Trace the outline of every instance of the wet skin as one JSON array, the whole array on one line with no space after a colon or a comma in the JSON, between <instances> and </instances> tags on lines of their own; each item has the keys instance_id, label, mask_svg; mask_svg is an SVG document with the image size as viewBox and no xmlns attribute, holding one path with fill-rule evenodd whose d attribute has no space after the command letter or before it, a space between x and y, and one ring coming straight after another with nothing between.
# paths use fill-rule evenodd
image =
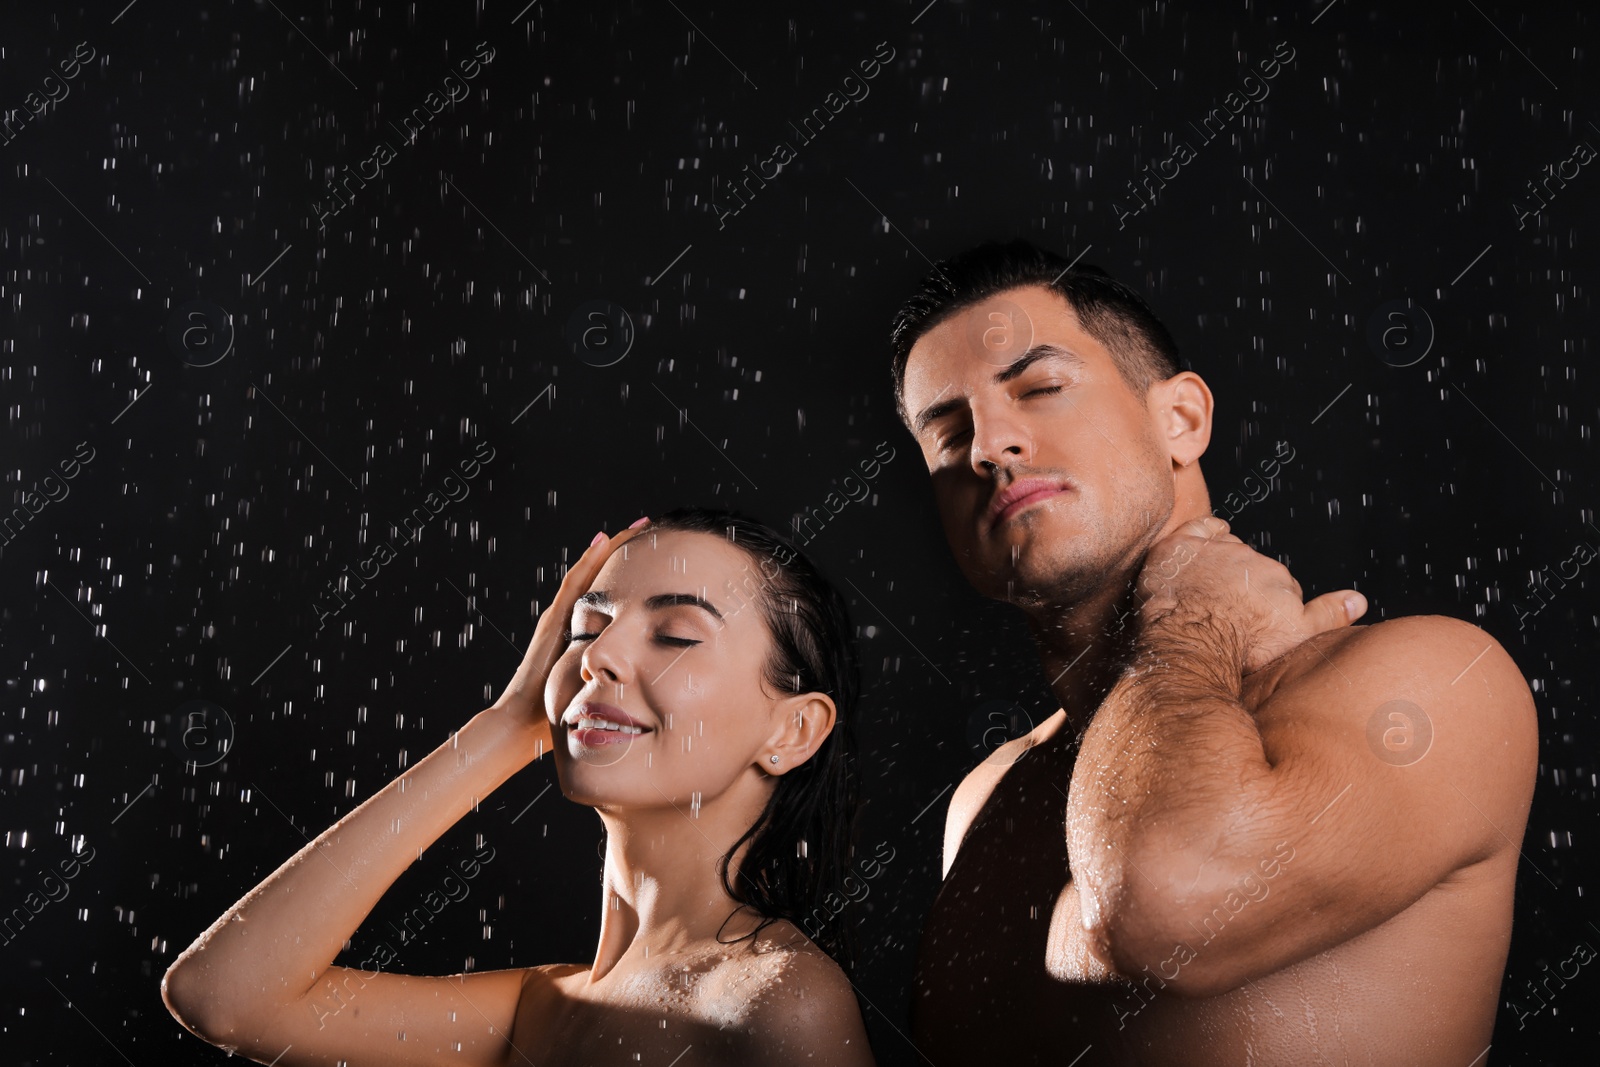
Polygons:
<instances>
[{"instance_id":1,"label":"wet skin","mask_svg":"<svg viewBox=\"0 0 1600 1067\"><path fill-rule=\"evenodd\" d=\"M914 1040L938 1065L984 1063L1002 1048L1011 1063L1066 1064L1091 1045L1080 1066L1181 1064L1205 1067L1250 1063L1467 1064L1488 1046L1509 942L1517 851L1507 845L1452 873L1395 917L1329 950L1216 996L1193 998L1163 988L1159 973L1143 985L1119 977L1091 952L1082 931L1063 828L1073 757L1073 734L1060 713L1034 730L1035 748L1022 738L998 749L962 786L966 792L952 808L950 833L961 842L924 928L916 988ZM1330 684L1341 684L1320 653L1307 647L1253 677L1244 695L1266 734L1292 731L1299 706ZM1376 625L1312 639L1325 653ZM1293 857L1264 883L1269 895L1297 873ZM1221 948L1227 924L1205 927ZM1204 935L1189 941L1198 954L1207 951Z\"/></svg>"},{"instance_id":2,"label":"wet skin","mask_svg":"<svg viewBox=\"0 0 1600 1067\"><path fill-rule=\"evenodd\" d=\"M1185 1064L1346 1063L1466 1067L1488 1047L1511 931L1513 887L1537 764L1536 715L1526 682L1505 650L1477 626L1427 615L1351 628L1366 602L1344 607L1345 590L1305 600L1294 577L1213 518L1198 462L1210 440L1211 392L1192 372L1153 382L1141 396L1059 295L1039 285L1004 292L935 324L912 347L901 398L931 477L947 541L966 578L978 592L1022 609L1062 711L973 770L952 796L945 837L946 878L925 925L915 986L913 1041L930 1063ZM1395 759L1381 715L1397 699L1432 723L1430 745L1417 760Z\"/></svg>"},{"instance_id":3,"label":"wet skin","mask_svg":"<svg viewBox=\"0 0 1600 1067\"><path fill-rule=\"evenodd\" d=\"M763 684L771 643L762 614L734 597L752 561L718 534L648 531L595 541L568 573L505 693L420 761L308 844L213 923L170 967L161 986L169 1010L196 1035L245 1057L277 1065L461 1065L657 1063L688 1067L752 1063L871 1067L872 1055L848 979L834 962L788 922L765 925L724 891L718 862L762 812L778 775L806 762L832 727L834 708L826 694L776 692ZM331 963L383 894L424 849L524 766L553 751L564 793L598 811L607 828L601 929L593 962L433 976L394 973L392 950L355 969ZM540 922L565 922L566 908L516 920L536 939ZM560 862L533 843L518 861L535 870ZM641 732L599 736L606 715Z\"/></svg>"}]
</instances>

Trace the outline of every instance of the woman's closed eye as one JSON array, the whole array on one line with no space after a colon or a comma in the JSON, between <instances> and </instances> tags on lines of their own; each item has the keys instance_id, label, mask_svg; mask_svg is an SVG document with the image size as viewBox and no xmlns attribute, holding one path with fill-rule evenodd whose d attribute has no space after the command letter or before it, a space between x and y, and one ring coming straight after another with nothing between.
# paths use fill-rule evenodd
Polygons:
<instances>
[{"instance_id":1,"label":"woman's closed eye","mask_svg":"<svg viewBox=\"0 0 1600 1067\"><path fill-rule=\"evenodd\" d=\"M676 637L663 634L658 634L655 639L660 643L674 647L691 647L702 643L699 639Z\"/></svg>"},{"instance_id":2,"label":"woman's closed eye","mask_svg":"<svg viewBox=\"0 0 1600 1067\"><path fill-rule=\"evenodd\" d=\"M665 634L658 634L653 637L658 643L673 647L689 647L703 643L699 640L672 636ZM568 630L564 635L564 640L568 643L592 640L599 636L599 632L575 632Z\"/></svg>"}]
</instances>

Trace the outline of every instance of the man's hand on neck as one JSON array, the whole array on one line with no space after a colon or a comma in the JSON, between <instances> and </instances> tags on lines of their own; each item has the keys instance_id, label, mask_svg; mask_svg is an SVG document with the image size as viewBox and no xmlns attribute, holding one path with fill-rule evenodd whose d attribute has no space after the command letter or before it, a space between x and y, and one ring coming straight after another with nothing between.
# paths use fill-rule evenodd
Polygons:
<instances>
[{"instance_id":1,"label":"man's hand on neck","mask_svg":"<svg viewBox=\"0 0 1600 1067\"><path fill-rule=\"evenodd\" d=\"M1029 611L1028 618L1055 696L1078 731L1086 727L1112 686L1126 670L1161 656L1157 650L1201 644L1206 671L1233 678L1232 689L1237 692L1238 676L1251 674L1314 634L1345 625L1365 612L1365 599L1353 590L1336 591L1302 604L1302 588L1285 567L1250 550L1220 519L1206 517L1183 523L1153 545L1134 574L1122 580L1109 580L1097 596L1072 604Z\"/></svg>"}]
</instances>

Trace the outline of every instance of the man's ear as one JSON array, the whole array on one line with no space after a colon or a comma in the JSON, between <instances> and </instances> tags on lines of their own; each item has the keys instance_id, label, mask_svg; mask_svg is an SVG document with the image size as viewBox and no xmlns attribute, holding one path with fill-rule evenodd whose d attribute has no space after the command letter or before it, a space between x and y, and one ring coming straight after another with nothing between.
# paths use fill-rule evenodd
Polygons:
<instances>
[{"instance_id":1,"label":"man's ear","mask_svg":"<svg viewBox=\"0 0 1600 1067\"><path fill-rule=\"evenodd\" d=\"M776 708L773 734L758 756L761 769L776 776L784 774L803 764L815 755L833 728L837 713L833 701L825 694L813 692L790 697Z\"/></svg>"},{"instance_id":2,"label":"man's ear","mask_svg":"<svg viewBox=\"0 0 1600 1067\"><path fill-rule=\"evenodd\" d=\"M1159 433L1174 463L1179 466L1187 466L1195 462L1208 447L1212 424L1213 398L1209 388L1200 376L1191 371L1184 371L1151 386L1149 404Z\"/></svg>"}]
</instances>

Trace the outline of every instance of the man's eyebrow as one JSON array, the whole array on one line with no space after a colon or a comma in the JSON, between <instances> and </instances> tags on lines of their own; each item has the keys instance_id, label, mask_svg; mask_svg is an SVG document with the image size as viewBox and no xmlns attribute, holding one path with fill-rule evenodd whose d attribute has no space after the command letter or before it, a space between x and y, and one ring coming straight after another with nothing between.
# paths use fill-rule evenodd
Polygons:
<instances>
[{"instance_id":1,"label":"man's eyebrow","mask_svg":"<svg viewBox=\"0 0 1600 1067\"><path fill-rule=\"evenodd\" d=\"M1081 368L1086 365L1082 357L1071 351L1051 343L1043 343L1031 347L1008 366L994 375L995 384L1003 384L1015 379L1040 360L1051 359L1071 364L1075 368ZM918 414L913 423L913 433L919 435L932 422L957 409L965 403L963 399L957 398L931 405Z\"/></svg>"},{"instance_id":2,"label":"man's eyebrow","mask_svg":"<svg viewBox=\"0 0 1600 1067\"><path fill-rule=\"evenodd\" d=\"M1003 384L1012 380L1019 376L1035 363L1047 359L1065 362L1076 368L1085 367L1085 361L1074 352L1050 343L1043 343L1030 348L1009 366L995 375L993 380L997 384Z\"/></svg>"},{"instance_id":3,"label":"man's eyebrow","mask_svg":"<svg viewBox=\"0 0 1600 1067\"><path fill-rule=\"evenodd\" d=\"M613 606L613 601L609 593L602 591L590 591L577 598L575 605L586 605L602 611L610 610Z\"/></svg>"},{"instance_id":4,"label":"man's eyebrow","mask_svg":"<svg viewBox=\"0 0 1600 1067\"><path fill-rule=\"evenodd\" d=\"M953 399L931 405L923 410L915 419L913 425L913 434L919 437L929 424L960 407L966 401L959 399Z\"/></svg>"}]
</instances>

